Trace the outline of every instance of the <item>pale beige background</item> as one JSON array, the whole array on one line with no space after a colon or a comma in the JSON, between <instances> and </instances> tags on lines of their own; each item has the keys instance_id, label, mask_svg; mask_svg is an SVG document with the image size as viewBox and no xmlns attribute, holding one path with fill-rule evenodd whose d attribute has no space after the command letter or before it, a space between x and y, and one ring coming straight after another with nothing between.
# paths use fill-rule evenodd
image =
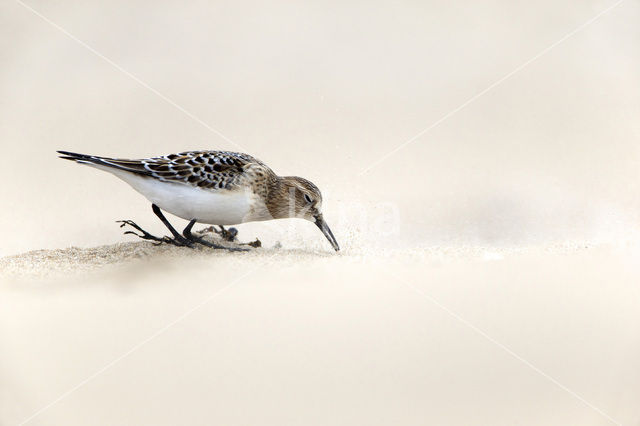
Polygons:
<instances>
[{"instance_id":1,"label":"pale beige background","mask_svg":"<svg viewBox=\"0 0 640 426\"><path fill-rule=\"evenodd\" d=\"M281 174L299 174L312 180L324 191L326 216L344 250L336 257L312 224L295 221L240 225L241 237L263 239L263 255L165 259L112 272L43 281L3 280L0 325L0 424L18 424L52 402L56 403L31 420L31 424L604 424L640 424L640 380L638 232L640 217L640 3L625 0L366 173L364 169L615 3L611 1L365 2L25 2L114 63L108 63L15 0L0 4L0 142L5 160L0 168L0 257L43 248L88 247L128 240L112 221L131 217L155 232L162 232L146 200L110 175L56 159L55 149L136 158L198 148L243 150L259 157ZM137 350L139 344L246 271L254 272ZM226 140L130 77L134 76L226 136ZM102 367L129 354L101 374Z\"/></svg>"}]
</instances>

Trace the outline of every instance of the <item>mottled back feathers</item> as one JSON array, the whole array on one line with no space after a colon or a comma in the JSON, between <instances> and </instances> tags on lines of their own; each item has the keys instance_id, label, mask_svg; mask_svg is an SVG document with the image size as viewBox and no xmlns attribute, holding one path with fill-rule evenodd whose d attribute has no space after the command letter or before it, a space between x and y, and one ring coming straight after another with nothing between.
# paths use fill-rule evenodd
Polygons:
<instances>
[{"instance_id":1,"label":"mottled back feathers","mask_svg":"<svg viewBox=\"0 0 640 426\"><path fill-rule=\"evenodd\" d=\"M119 169L169 182L183 183L207 189L232 189L253 184L256 178L268 179L275 176L272 170L259 160L248 154L224 151L191 151L144 159L121 159L83 155L64 151L58 151L68 159L114 167Z\"/></svg>"}]
</instances>

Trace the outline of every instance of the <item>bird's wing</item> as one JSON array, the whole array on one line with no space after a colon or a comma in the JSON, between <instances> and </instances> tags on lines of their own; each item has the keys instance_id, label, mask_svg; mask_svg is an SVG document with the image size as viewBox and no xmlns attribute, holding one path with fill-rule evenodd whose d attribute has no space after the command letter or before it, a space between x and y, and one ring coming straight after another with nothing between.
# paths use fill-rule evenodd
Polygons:
<instances>
[{"instance_id":1,"label":"bird's wing","mask_svg":"<svg viewBox=\"0 0 640 426\"><path fill-rule=\"evenodd\" d=\"M249 169L258 167L268 172L273 173L264 163L249 155L241 153L222 151L191 151L167 156L141 160L145 169L151 172L153 177L167 181L177 181L204 188L215 189L231 189L245 184L249 174Z\"/></svg>"},{"instance_id":2,"label":"bird's wing","mask_svg":"<svg viewBox=\"0 0 640 426\"><path fill-rule=\"evenodd\" d=\"M169 182L183 183L203 188L214 189L232 189L246 185L250 175L257 172L265 175L274 174L266 165L259 160L247 154L224 151L191 151L145 159L121 159L84 155L62 151L58 151L68 159L86 163L92 163L119 169Z\"/></svg>"}]
</instances>

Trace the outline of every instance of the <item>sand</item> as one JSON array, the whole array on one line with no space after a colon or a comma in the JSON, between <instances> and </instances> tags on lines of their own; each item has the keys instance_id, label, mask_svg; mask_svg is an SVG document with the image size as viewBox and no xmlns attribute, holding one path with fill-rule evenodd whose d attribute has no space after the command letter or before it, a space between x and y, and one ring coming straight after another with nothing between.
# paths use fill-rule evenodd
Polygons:
<instances>
[{"instance_id":1,"label":"sand","mask_svg":"<svg viewBox=\"0 0 640 426\"><path fill-rule=\"evenodd\" d=\"M152 260L159 261L171 259L198 259L204 256L208 257L223 256L229 252L223 250L219 251L197 244L192 248L186 248L164 243L160 244L149 241L133 241L88 248L71 247L66 249L46 250L37 250L17 255L0 258L0 276L8 278L42 279L80 275L89 272L110 271L121 266L125 266ZM254 247L249 247L239 242L230 243L209 232L197 232L196 235L205 235L205 240L227 247L255 251Z\"/></svg>"},{"instance_id":2,"label":"sand","mask_svg":"<svg viewBox=\"0 0 640 426\"><path fill-rule=\"evenodd\" d=\"M610 424L614 421L633 424L640 414L635 402L640 395L638 286L640 250L627 246L571 244L511 249L443 246L408 250L348 250L342 253L267 247L240 253L181 248L135 241L98 247L35 251L0 259L0 332L3 337L1 414L4 423L64 424L211 424L292 424L301 421L306 424L540 423Z\"/></svg>"}]
</instances>

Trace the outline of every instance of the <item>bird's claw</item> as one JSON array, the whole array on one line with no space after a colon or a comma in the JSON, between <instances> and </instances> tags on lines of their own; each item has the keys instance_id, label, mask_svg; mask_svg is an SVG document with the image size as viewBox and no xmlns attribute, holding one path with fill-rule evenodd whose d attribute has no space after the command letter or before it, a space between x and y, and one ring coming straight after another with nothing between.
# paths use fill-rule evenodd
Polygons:
<instances>
[{"instance_id":1,"label":"bird's claw","mask_svg":"<svg viewBox=\"0 0 640 426\"><path fill-rule=\"evenodd\" d=\"M239 247L229 247L223 246L207 241L196 235L192 234L190 230L178 238L172 238L167 236L159 237L153 235L147 232L134 222L130 220L119 220L120 228L127 226L134 228L134 230L127 230L123 234L130 234L142 239L151 241L155 245L160 245L164 243L174 245L180 247L186 247L193 248L196 243L212 248L221 249L226 249L230 251L247 251L250 249ZM219 230L212 226L196 233L201 235L207 232L213 232L221 236L226 241L235 243L238 232L236 228L225 229L222 225ZM258 239L249 243L241 243L239 244L257 248L262 246L261 241Z\"/></svg>"},{"instance_id":2,"label":"bird's claw","mask_svg":"<svg viewBox=\"0 0 640 426\"><path fill-rule=\"evenodd\" d=\"M220 230L216 229L213 225L209 229L218 234L225 240L229 242L233 242L235 241L238 234L238 230L237 229L233 227L228 229L226 229L221 225L219 225L220 229Z\"/></svg>"},{"instance_id":3,"label":"bird's claw","mask_svg":"<svg viewBox=\"0 0 640 426\"><path fill-rule=\"evenodd\" d=\"M188 247L192 247L194 244L187 240L181 241L167 236L159 237L153 235L149 233L143 229L134 222L130 220L120 220L116 223L120 223L120 228L122 228L129 225L141 233L139 233L129 230L124 232L125 235L128 234L134 235L142 239L146 240L153 241L152 245L160 245L165 243L181 247L184 246Z\"/></svg>"}]
</instances>

